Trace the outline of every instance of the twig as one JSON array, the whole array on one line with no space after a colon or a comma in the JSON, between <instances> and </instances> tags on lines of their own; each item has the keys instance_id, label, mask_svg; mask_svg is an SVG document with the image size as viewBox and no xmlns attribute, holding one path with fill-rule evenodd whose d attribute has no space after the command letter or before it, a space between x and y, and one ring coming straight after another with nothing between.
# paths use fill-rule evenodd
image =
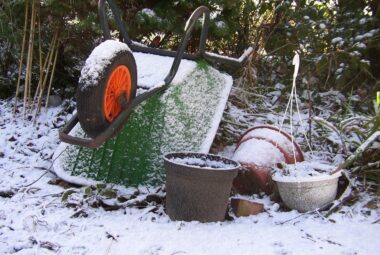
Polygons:
<instances>
[{"instance_id":1,"label":"twig","mask_svg":"<svg viewBox=\"0 0 380 255\"><path fill-rule=\"evenodd\" d=\"M106 253L106 255L110 253L111 247L115 239L113 238L112 237L109 245L109 247L108 245L105 255Z\"/></svg>"},{"instance_id":2,"label":"twig","mask_svg":"<svg viewBox=\"0 0 380 255\"><path fill-rule=\"evenodd\" d=\"M324 84L324 88L326 88L327 83L330 77L332 62L332 58L331 56L329 63L329 65L328 74Z\"/></svg>"},{"instance_id":3,"label":"twig","mask_svg":"<svg viewBox=\"0 0 380 255\"><path fill-rule=\"evenodd\" d=\"M42 177L48 173L48 170L46 170L41 176L34 181L29 184L22 186L23 187L28 187L34 184L39 181Z\"/></svg>"},{"instance_id":4,"label":"twig","mask_svg":"<svg viewBox=\"0 0 380 255\"><path fill-rule=\"evenodd\" d=\"M44 170L47 171L43 174L37 179L31 183L23 186L21 187L26 187L30 186L34 184L38 181L46 174L49 172L54 174L56 173L51 172L51 168L52 168L55 161L62 155L65 150L61 150L63 151L61 152L60 153L52 162L49 168Z\"/></svg>"},{"instance_id":5,"label":"twig","mask_svg":"<svg viewBox=\"0 0 380 255\"><path fill-rule=\"evenodd\" d=\"M282 222L274 223L277 225L282 225L286 223L294 220L307 215L316 213L316 212L318 209L311 211L303 213L302 213L299 215L295 217Z\"/></svg>"}]
</instances>

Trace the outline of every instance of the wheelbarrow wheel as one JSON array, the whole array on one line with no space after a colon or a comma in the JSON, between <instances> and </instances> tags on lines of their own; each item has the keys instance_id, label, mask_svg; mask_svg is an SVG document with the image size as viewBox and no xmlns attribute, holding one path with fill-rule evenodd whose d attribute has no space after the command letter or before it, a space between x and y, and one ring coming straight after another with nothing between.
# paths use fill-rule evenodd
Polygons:
<instances>
[{"instance_id":1,"label":"wheelbarrow wheel","mask_svg":"<svg viewBox=\"0 0 380 255\"><path fill-rule=\"evenodd\" d=\"M135 60L129 48L120 49L120 47L115 51L108 54L109 58L105 60L104 56L100 59L96 59L100 55L95 53L96 47L87 60L85 65L82 70L77 91L77 104L78 118L81 126L87 135L93 138L105 131L122 111L122 107L119 100L122 96L126 98L127 103L134 99L136 95L137 73ZM123 127L121 126L115 129L114 135ZM109 46L108 49L103 45L102 51L106 50L110 51ZM106 41L97 47L99 47L110 41ZM120 44L119 42L114 42Z\"/></svg>"}]
</instances>

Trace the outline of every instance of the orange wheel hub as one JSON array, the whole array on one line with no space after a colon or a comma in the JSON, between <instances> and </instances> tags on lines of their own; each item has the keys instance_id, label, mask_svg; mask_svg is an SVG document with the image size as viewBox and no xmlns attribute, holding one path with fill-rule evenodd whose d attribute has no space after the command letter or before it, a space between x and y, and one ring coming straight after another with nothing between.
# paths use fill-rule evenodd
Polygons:
<instances>
[{"instance_id":1,"label":"orange wheel hub","mask_svg":"<svg viewBox=\"0 0 380 255\"><path fill-rule=\"evenodd\" d=\"M119 102L119 96L124 95L129 102L131 91L131 76L128 68L123 65L119 65L112 71L107 82L107 85L104 97L104 111L105 117L107 121L112 122L118 115L121 111L121 106Z\"/></svg>"}]
</instances>

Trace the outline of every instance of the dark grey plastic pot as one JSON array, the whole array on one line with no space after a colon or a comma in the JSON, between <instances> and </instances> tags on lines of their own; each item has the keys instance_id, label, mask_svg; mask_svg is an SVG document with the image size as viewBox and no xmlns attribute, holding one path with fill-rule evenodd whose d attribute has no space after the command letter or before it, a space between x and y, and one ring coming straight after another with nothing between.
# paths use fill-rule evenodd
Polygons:
<instances>
[{"instance_id":1,"label":"dark grey plastic pot","mask_svg":"<svg viewBox=\"0 0 380 255\"><path fill-rule=\"evenodd\" d=\"M166 174L166 212L172 220L195 221L205 222L222 221L224 220L232 184L232 180L236 177L240 164L235 161L215 155L198 153L171 153L164 156L164 162Z\"/></svg>"}]
</instances>

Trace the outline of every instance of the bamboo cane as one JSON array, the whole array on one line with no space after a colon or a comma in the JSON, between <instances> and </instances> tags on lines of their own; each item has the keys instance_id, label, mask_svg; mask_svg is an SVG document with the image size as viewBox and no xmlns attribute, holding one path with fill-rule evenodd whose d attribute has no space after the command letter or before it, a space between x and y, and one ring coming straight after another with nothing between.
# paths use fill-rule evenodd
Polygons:
<instances>
[{"instance_id":1,"label":"bamboo cane","mask_svg":"<svg viewBox=\"0 0 380 255\"><path fill-rule=\"evenodd\" d=\"M37 108L34 117L34 123L36 122L36 118L40 110L42 103L43 93L45 89L47 80L48 77L50 72L50 68L52 64L54 54L55 56L56 54L55 53L57 46L58 30L58 28L54 34L52 43L51 48L51 53L49 56L48 60L47 69L45 70L46 74L44 76L43 82L42 82L40 91L39 91Z\"/></svg>"},{"instance_id":2,"label":"bamboo cane","mask_svg":"<svg viewBox=\"0 0 380 255\"><path fill-rule=\"evenodd\" d=\"M39 51L39 58L40 74L40 78L42 75L43 70L42 61L43 63L42 54L42 47L41 30L41 13L40 6L38 9L38 35Z\"/></svg>"},{"instance_id":3,"label":"bamboo cane","mask_svg":"<svg viewBox=\"0 0 380 255\"><path fill-rule=\"evenodd\" d=\"M39 80L36 91L34 96L32 105L34 105L36 101L39 96L42 86L42 84L44 80L44 78L47 74L47 68L49 63L50 55L52 54L53 46L55 41L55 37L54 35L51 41L50 46L48 50L47 55L44 62L42 70L42 74L40 74Z\"/></svg>"},{"instance_id":4,"label":"bamboo cane","mask_svg":"<svg viewBox=\"0 0 380 255\"><path fill-rule=\"evenodd\" d=\"M28 13L29 7L28 9L29 4L29 0L26 0L25 5L25 15L24 26L22 43L20 59L18 72L18 76L16 88L15 102L13 111L13 115L15 115L17 107L17 102L19 91L21 79L22 71L22 67L24 55L26 38L27 30Z\"/></svg>"},{"instance_id":5,"label":"bamboo cane","mask_svg":"<svg viewBox=\"0 0 380 255\"><path fill-rule=\"evenodd\" d=\"M31 69L33 53L34 28L35 14L35 1L33 0L32 1L31 20L29 37L28 52L27 61L26 74L24 86L24 98L23 113L25 119L28 97L30 88L31 74Z\"/></svg>"},{"instance_id":6,"label":"bamboo cane","mask_svg":"<svg viewBox=\"0 0 380 255\"><path fill-rule=\"evenodd\" d=\"M35 0L33 0L34 10L32 18L32 28L31 32L32 38L32 45L30 62L29 71L29 77L28 98L28 108L31 109L31 105L32 101L31 99L32 81L32 77L33 71L32 73L34 50L34 45L35 35L36 25L37 9L36 4L37 4Z\"/></svg>"},{"instance_id":7,"label":"bamboo cane","mask_svg":"<svg viewBox=\"0 0 380 255\"><path fill-rule=\"evenodd\" d=\"M47 66L45 70L44 70L45 72L41 86L40 93L38 99L40 100L45 89L48 77L50 72L50 67L51 69L54 53L55 51L58 34L58 30L56 30L53 36L53 39L51 45L51 51L47 62Z\"/></svg>"},{"instance_id":8,"label":"bamboo cane","mask_svg":"<svg viewBox=\"0 0 380 255\"><path fill-rule=\"evenodd\" d=\"M59 50L59 41L57 38L57 42L55 55L52 69L49 83L49 87L48 87L46 100L45 104L45 108L47 108L49 100L50 93L51 89L52 83L54 76L56 64Z\"/></svg>"}]
</instances>

